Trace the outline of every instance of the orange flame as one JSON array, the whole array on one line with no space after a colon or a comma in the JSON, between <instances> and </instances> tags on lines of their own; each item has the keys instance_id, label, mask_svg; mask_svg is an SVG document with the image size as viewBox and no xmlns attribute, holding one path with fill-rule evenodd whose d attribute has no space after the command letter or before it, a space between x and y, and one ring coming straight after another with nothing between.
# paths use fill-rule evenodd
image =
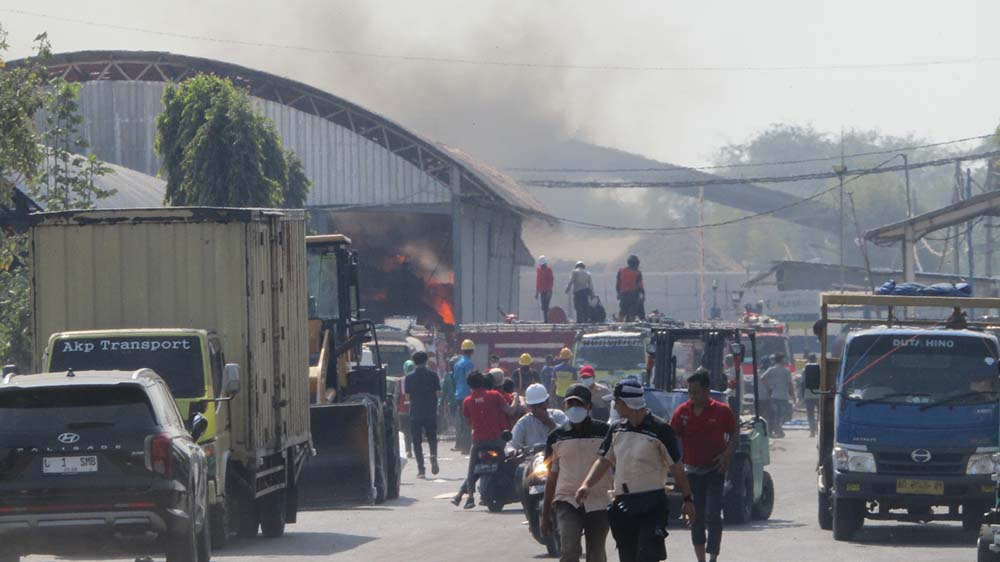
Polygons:
<instances>
[{"instance_id":1,"label":"orange flame","mask_svg":"<svg viewBox=\"0 0 1000 562\"><path fill-rule=\"evenodd\" d=\"M455 318L451 306L447 300L439 300L435 308L437 312L441 317L444 323L450 325L455 325Z\"/></svg>"}]
</instances>

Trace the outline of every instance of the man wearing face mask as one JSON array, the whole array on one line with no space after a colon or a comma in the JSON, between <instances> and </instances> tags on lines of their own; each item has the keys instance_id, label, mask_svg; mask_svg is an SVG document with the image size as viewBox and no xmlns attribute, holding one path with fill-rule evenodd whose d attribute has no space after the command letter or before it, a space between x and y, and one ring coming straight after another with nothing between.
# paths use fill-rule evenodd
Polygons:
<instances>
[{"instance_id":1,"label":"man wearing face mask","mask_svg":"<svg viewBox=\"0 0 1000 562\"><path fill-rule=\"evenodd\" d=\"M605 542L609 531L607 512L608 498L607 491L611 489L611 478L607 474L594 487L595 493L581 504L576 501L576 492L598 457L598 450L608 430L608 424L590 417L593 392L582 384L573 384L567 390L564 405L569 423L559 427L548 436L546 454L549 470L543 504L542 533L549 536L553 529L553 514L558 524L561 546L561 562L579 562L582 553L581 538L586 538L586 562L606 562Z\"/></svg>"},{"instance_id":2,"label":"man wearing face mask","mask_svg":"<svg viewBox=\"0 0 1000 562\"><path fill-rule=\"evenodd\" d=\"M608 421L610 414L610 404L603 399L604 396L611 394L611 389L596 380L594 367L587 365L583 365L579 371L579 378L580 384L588 388L593 396L598 397L591 410L590 416L595 420Z\"/></svg>"},{"instance_id":3,"label":"man wearing face mask","mask_svg":"<svg viewBox=\"0 0 1000 562\"><path fill-rule=\"evenodd\" d=\"M566 415L560 410L547 408L549 393L542 385L536 383L529 386L526 391L524 398L528 413L519 419L512 429L512 438L506 448L508 452L525 448L538 444L546 444L549 433L567 421Z\"/></svg>"}]
</instances>

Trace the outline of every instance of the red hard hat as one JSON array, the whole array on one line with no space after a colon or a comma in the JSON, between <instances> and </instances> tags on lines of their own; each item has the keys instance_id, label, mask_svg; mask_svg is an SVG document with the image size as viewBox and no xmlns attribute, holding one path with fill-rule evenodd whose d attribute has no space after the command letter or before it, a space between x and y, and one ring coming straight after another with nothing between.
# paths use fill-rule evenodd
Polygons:
<instances>
[{"instance_id":1,"label":"red hard hat","mask_svg":"<svg viewBox=\"0 0 1000 562\"><path fill-rule=\"evenodd\" d=\"M593 367L589 365L585 365L580 368L579 373L580 378L591 378L595 376L595 371Z\"/></svg>"}]
</instances>

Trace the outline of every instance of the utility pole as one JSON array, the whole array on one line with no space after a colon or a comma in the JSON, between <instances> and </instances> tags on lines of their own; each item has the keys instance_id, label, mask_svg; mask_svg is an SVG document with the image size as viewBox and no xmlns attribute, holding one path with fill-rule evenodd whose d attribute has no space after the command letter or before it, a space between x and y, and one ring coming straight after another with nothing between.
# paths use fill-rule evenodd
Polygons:
<instances>
[{"instance_id":1,"label":"utility pole","mask_svg":"<svg viewBox=\"0 0 1000 562\"><path fill-rule=\"evenodd\" d=\"M911 195L910 182L908 168L908 156L904 153L899 154L903 160L905 179L905 189L907 208L907 218L912 218L914 206Z\"/></svg>"},{"instance_id":2,"label":"utility pole","mask_svg":"<svg viewBox=\"0 0 1000 562\"><path fill-rule=\"evenodd\" d=\"M974 290L974 256L972 232L973 230L973 221L969 220L966 225L967 252L968 256L968 274L969 272L968 282L969 286ZM972 195L972 179L971 170L966 168L966 187L965 192L966 200L971 199ZM970 320L974 318L974 310L970 310Z\"/></svg>"},{"instance_id":3,"label":"utility pole","mask_svg":"<svg viewBox=\"0 0 1000 562\"><path fill-rule=\"evenodd\" d=\"M844 176L847 170L846 165L842 164L833 167L833 171L837 174L839 182L839 265L840 291L844 293L845 281L845 237L844 233L845 209Z\"/></svg>"},{"instance_id":4,"label":"utility pole","mask_svg":"<svg viewBox=\"0 0 1000 562\"><path fill-rule=\"evenodd\" d=\"M700 252L699 259L698 293L699 311L699 319L704 322L705 319L706 298L705 291L705 247L704 216L704 186L699 186L699 248Z\"/></svg>"}]
</instances>

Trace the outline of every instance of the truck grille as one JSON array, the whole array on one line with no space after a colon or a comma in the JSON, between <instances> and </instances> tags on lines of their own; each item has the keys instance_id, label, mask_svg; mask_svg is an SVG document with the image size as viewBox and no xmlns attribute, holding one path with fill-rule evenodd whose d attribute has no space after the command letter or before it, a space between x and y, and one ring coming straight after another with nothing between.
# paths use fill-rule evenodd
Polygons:
<instances>
[{"instance_id":1,"label":"truck grille","mask_svg":"<svg viewBox=\"0 0 1000 562\"><path fill-rule=\"evenodd\" d=\"M963 453L954 453L932 452L931 461L924 463L915 462L911 457L912 451L902 451L898 452L874 452L878 473L882 474L919 475L959 475L965 473L967 454Z\"/></svg>"}]
</instances>

